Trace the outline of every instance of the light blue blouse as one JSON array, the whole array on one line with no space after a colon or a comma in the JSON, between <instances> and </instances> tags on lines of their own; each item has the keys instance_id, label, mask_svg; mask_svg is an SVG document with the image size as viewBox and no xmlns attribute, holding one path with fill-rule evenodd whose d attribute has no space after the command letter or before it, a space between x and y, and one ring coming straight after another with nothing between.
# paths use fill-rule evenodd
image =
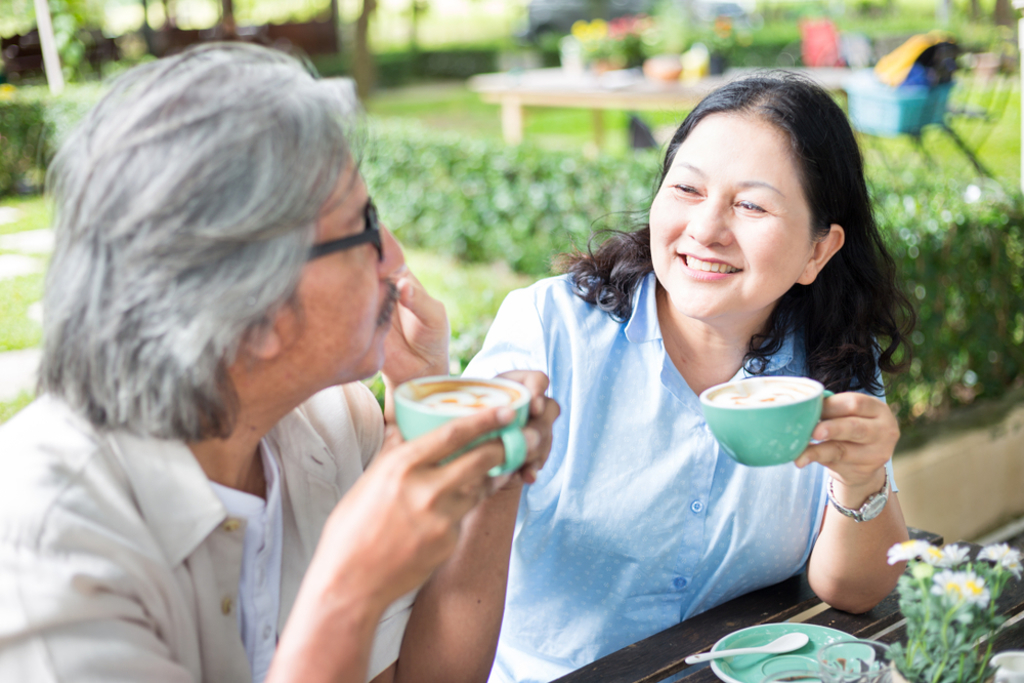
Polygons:
<instances>
[{"instance_id":1,"label":"light blue blouse","mask_svg":"<svg viewBox=\"0 0 1024 683\"><path fill-rule=\"evenodd\" d=\"M513 369L543 370L552 379L548 394L560 403L562 414L555 424L551 454L536 483L524 489L516 525L504 619L491 682L529 683L551 680L741 594L778 582L802 570L808 558L826 507L826 470L815 463L800 471L793 464L761 469L738 465L720 450L704 421L698 400L665 352L656 311L654 274L637 287L632 316L622 324L575 295L567 276L551 278L510 294L502 305L480 354L469 364L464 376L488 377ZM766 367L767 375L803 375L805 366L802 342L790 337Z\"/></svg>"}]
</instances>

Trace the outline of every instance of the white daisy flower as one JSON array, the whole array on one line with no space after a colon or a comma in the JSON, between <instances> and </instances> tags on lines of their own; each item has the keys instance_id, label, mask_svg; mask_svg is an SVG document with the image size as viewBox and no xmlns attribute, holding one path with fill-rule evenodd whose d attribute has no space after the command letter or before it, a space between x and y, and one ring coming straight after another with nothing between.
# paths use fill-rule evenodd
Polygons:
<instances>
[{"instance_id":1,"label":"white daisy flower","mask_svg":"<svg viewBox=\"0 0 1024 683\"><path fill-rule=\"evenodd\" d=\"M987 606L990 600L990 593L985 584L984 580L972 571L958 572L944 570L937 573L933 580L932 593L944 597L950 605L956 605L966 603L983 607Z\"/></svg>"},{"instance_id":2,"label":"white daisy flower","mask_svg":"<svg viewBox=\"0 0 1024 683\"><path fill-rule=\"evenodd\" d=\"M1010 547L1008 544L1000 543L987 546L982 549L978 556L979 560L991 561L1008 570L1016 576L1020 576L1022 569L1022 555L1021 551Z\"/></svg>"},{"instance_id":3,"label":"white daisy flower","mask_svg":"<svg viewBox=\"0 0 1024 683\"><path fill-rule=\"evenodd\" d=\"M943 548L941 552L941 558L937 561L936 566L941 567L950 568L958 566L967 561L969 557L969 547L958 545L948 545Z\"/></svg>"},{"instance_id":4,"label":"white daisy flower","mask_svg":"<svg viewBox=\"0 0 1024 683\"><path fill-rule=\"evenodd\" d=\"M926 547L921 554L921 559L925 562L936 567L948 566L943 563L945 557L943 550L935 546L925 543Z\"/></svg>"},{"instance_id":5,"label":"white daisy flower","mask_svg":"<svg viewBox=\"0 0 1024 683\"><path fill-rule=\"evenodd\" d=\"M919 558L930 547L927 542L920 540L909 540L892 546L888 551L888 564L893 565L899 562L903 562Z\"/></svg>"}]
</instances>

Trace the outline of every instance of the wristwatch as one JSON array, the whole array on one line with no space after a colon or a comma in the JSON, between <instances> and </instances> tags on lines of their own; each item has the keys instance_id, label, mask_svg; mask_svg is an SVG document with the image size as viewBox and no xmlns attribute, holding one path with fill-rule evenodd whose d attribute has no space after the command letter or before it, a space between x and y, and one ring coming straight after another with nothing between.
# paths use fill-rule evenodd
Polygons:
<instances>
[{"instance_id":1,"label":"wristwatch","mask_svg":"<svg viewBox=\"0 0 1024 683\"><path fill-rule=\"evenodd\" d=\"M834 481L830 476L828 487L828 499L837 511L857 522L868 521L878 516L882 511L887 503L889 492L889 482L888 469L885 467L885 478L881 490L869 496L862 506L856 510L844 507L836 500L833 488Z\"/></svg>"}]
</instances>

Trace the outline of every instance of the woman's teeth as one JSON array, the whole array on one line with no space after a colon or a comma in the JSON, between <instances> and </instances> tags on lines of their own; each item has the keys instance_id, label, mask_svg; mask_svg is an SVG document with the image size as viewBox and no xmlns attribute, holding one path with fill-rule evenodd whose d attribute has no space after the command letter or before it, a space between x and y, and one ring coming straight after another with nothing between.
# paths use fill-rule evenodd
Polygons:
<instances>
[{"instance_id":1,"label":"woman's teeth","mask_svg":"<svg viewBox=\"0 0 1024 683\"><path fill-rule=\"evenodd\" d=\"M686 259L687 266L692 269L706 272L725 273L731 273L738 272L739 269L723 263L714 263L700 260L687 254Z\"/></svg>"}]
</instances>

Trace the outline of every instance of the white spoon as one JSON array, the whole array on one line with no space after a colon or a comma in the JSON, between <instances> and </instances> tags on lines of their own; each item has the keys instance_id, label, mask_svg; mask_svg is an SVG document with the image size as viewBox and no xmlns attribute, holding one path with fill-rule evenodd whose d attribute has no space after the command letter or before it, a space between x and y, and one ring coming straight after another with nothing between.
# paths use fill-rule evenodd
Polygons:
<instances>
[{"instance_id":1,"label":"white spoon","mask_svg":"<svg viewBox=\"0 0 1024 683\"><path fill-rule=\"evenodd\" d=\"M799 649L808 643L809 637L803 633L788 633L765 645L757 647L721 650L693 655L686 657L684 661L687 664L694 664L720 658L751 654L776 654L789 652Z\"/></svg>"}]
</instances>

